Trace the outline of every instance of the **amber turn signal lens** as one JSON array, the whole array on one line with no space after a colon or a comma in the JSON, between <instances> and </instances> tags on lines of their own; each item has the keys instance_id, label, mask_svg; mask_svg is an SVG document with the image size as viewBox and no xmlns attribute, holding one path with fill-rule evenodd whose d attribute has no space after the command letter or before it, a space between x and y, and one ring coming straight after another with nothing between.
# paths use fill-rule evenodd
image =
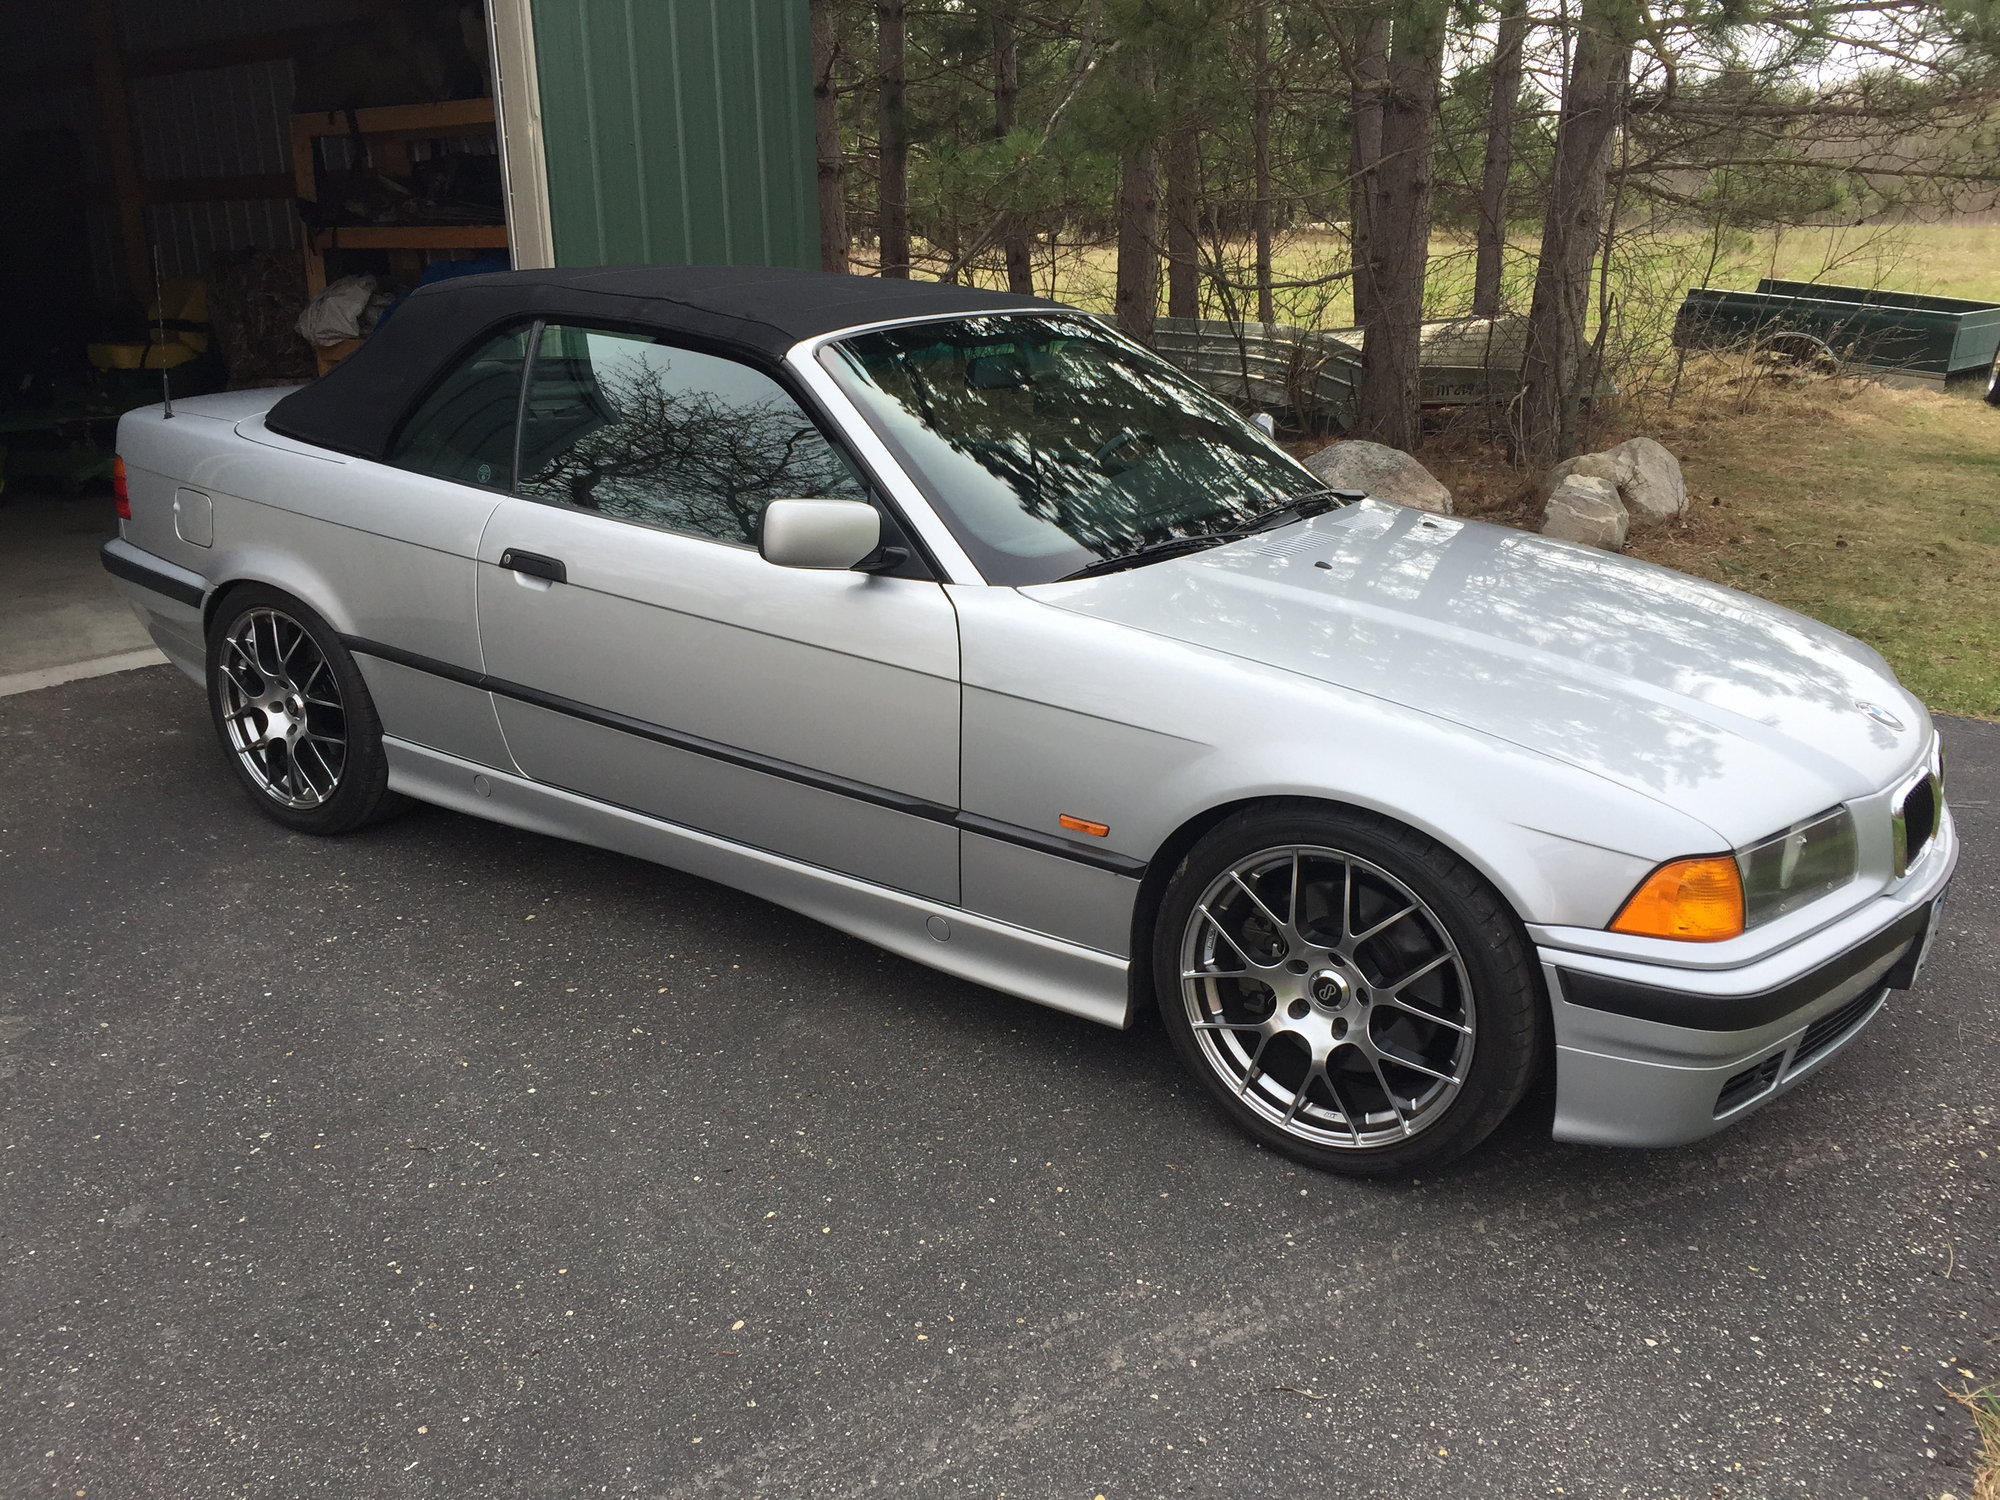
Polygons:
<instances>
[{"instance_id":1,"label":"amber turn signal lens","mask_svg":"<svg viewBox=\"0 0 2000 1500\"><path fill-rule=\"evenodd\" d=\"M1744 900L1739 869L1733 856L1710 856L1673 861L1653 871L1625 903L1611 925L1611 930L1626 934L1700 942L1718 941L1736 937L1744 931Z\"/></svg>"},{"instance_id":2,"label":"amber turn signal lens","mask_svg":"<svg viewBox=\"0 0 2000 1500\"><path fill-rule=\"evenodd\" d=\"M1058 820L1059 826L1066 830L1100 838L1107 836L1109 831L1108 825L1067 814L1060 814Z\"/></svg>"}]
</instances>

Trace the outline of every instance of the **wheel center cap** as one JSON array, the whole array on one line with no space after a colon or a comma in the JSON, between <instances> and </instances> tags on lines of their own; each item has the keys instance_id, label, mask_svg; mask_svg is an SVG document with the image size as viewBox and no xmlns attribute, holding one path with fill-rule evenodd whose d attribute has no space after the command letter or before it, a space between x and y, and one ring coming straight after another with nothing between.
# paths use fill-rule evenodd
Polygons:
<instances>
[{"instance_id":1,"label":"wheel center cap","mask_svg":"<svg viewBox=\"0 0 2000 1500\"><path fill-rule=\"evenodd\" d=\"M1351 985L1345 976L1332 969L1321 969L1312 975L1308 983L1308 991L1314 1003L1324 1009L1338 1009L1346 1003L1351 993Z\"/></svg>"}]
</instances>

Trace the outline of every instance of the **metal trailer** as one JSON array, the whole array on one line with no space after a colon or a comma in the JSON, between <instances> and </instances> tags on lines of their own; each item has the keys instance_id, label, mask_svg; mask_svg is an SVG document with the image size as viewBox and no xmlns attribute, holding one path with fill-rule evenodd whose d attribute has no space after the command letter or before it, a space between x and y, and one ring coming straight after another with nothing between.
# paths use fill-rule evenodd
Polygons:
<instances>
[{"instance_id":1,"label":"metal trailer","mask_svg":"<svg viewBox=\"0 0 2000 1500\"><path fill-rule=\"evenodd\" d=\"M1348 431L1352 424L1365 338L1364 329L1310 330L1287 325L1162 317L1155 321L1155 349L1209 391L1238 406L1284 413L1302 426ZM1516 314L1494 317L1428 321L1421 327L1419 363L1420 403L1425 410L1511 403L1518 393L1526 346L1527 318ZM1615 384L1601 378L1593 394L1601 398L1616 394Z\"/></svg>"},{"instance_id":2,"label":"metal trailer","mask_svg":"<svg viewBox=\"0 0 2000 1500\"><path fill-rule=\"evenodd\" d=\"M2000 373L2000 303L1806 282L1764 278L1752 292L1702 287L1688 292L1675 321L1674 340L1678 348L1759 348L1790 357L1831 359L1852 372L1874 376L1889 385L1941 388L1954 378L1987 376L1990 394Z\"/></svg>"}]
</instances>

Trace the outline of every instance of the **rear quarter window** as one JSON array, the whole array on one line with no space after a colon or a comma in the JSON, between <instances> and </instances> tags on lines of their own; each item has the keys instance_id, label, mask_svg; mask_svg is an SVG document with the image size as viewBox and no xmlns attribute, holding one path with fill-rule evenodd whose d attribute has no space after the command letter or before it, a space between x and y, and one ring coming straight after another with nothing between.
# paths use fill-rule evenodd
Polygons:
<instances>
[{"instance_id":1,"label":"rear quarter window","mask_svg":"<svg viewBox=\"0 0 2000 1500\"><path fill-rule=\"evenodd\" d=\"M387 457L390 464L454 481L500 490L511 489L515 426L530 328L522 325L487 342L457 366L404 423Z\"/></svg>"}]
</instances>

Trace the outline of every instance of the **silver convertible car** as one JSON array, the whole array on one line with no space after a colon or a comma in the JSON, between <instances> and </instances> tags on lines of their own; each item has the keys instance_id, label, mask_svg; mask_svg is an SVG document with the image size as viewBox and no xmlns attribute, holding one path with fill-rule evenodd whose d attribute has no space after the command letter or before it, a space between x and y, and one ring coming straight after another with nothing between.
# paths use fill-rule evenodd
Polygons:
<instances>
[{"instance_id":1,"label":"silver convertible car","mask_svg":"<svg viewBox=\"0 0 2000 1500\"><path fill-rule=\"evenodd\" d=\"M1777 606L1618 556L1327 490L1259 429L1093 318L1054 303L954 287L763 270L586 269L469 277L417 291L344 365L299 391L230 393L132 413L120 425L122 534L103 555L167 656L206 688L226 760L257 806L293 830L350 832L411 798L658 861L750 892L941 970L1119 1028L1156 1009L1185 1064L1250 1136L1321 1168L1378 1175L1440 1160L1480 1142L1552 1066L1556 1138L1649 1147L1688 1142L1738 1119L1823 1066L1918 974L1958 852L1931 720L1870 648Z\"/></svg>"}]
</instances>

